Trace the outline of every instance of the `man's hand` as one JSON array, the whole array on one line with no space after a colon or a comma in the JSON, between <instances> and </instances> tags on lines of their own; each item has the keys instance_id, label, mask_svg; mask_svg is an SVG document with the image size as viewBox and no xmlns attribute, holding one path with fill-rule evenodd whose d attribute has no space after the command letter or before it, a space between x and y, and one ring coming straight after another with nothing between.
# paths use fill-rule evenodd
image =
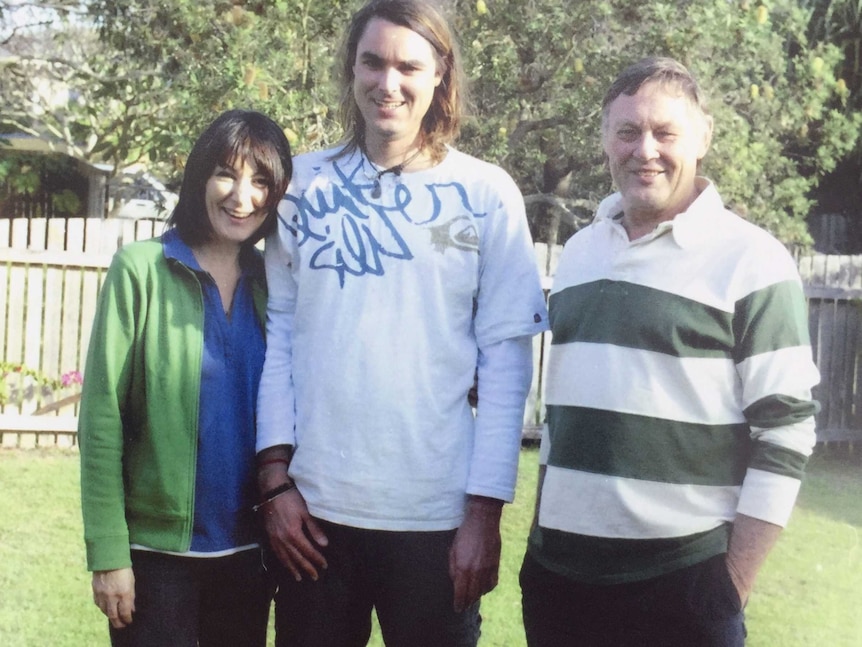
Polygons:
<instances>
[{"instance_id":1,"label":"man's hand","mask_svg":"<svg viewBox=\"0 0 862 647\"><path fill-rule=\"evenodd\" d=\"M107 617L114 628L119 629L124 628L132 622L135 605L135 581L132 568L123 568L121 569L93 572L92 579L92 586L94 602Z\"/></svg>"},{"instance_id":2,"label":"man's hand","mask_svg":"<svg viewBox=\"0 0 862 647\"><path fill-rule=\"evenodd\" d=\"M304 499L299 491L294 488L259 506L259 512L262 516L272 549L280 561L299 582L304 573L316 581L319 575L318 569L326 568L326 560L318 548L328 545L328 540L308 510ZM263 450L257 455L258 473L258 485L261 496L291 482L288 469L292 456L292 447L285 445L276 445Z\"/></svg>"},{"instance_id":3,"label":"man's hand","mask_svg":"<svg viewBox=\"0 0 862 647\"><path fill-rule=\"evenodd\" d=\"M298 582L304 574L317 581L319 575L318 569L325 569L327 565L324 555L318 549L328 545L328 540L316 521L310 514L302 495L294 488L263 505L260 509L271 546L279 560L291 573Z\"/></svg>"},{"instance_id":4,"label":"man's hand","mask_svg":"<svg viewBox=\"0 0 862 647\"><path fill-rule=\"evenodd\" d=\"M754 584L758 572L765 561L768 554L776 542L782 530L779 526L738 513L732 527L726 560L728 570L738 592L742 606L746 605Z\"/></svg>"},{"instance_id":5,"label":"man's hand","mask_svg":"<svg viewBox=\"0 0 862 647\"><path fill-rule=\"evenodd\" d=\"M467 505L463 522L457 531L449 555L449 572L454 588L454 610L460 613L480 599L482 595L492 590L497 584L501 550L500 523L503 501L484 497L470 496Z\"/></svg>"}]
</instances>

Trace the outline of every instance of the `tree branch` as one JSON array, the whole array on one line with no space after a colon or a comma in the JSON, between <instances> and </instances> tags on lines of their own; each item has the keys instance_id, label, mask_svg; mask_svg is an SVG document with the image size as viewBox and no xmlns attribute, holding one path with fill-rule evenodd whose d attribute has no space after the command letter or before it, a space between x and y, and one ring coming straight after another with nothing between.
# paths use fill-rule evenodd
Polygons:
<instances>
[{"instance_id":1,"label":"tree branch","mask_svg":"<svg viewBox=\"0 0 862 647\"><path fill-rule=\"evenodd\" d=\"M592 216L597 206L597 202L586 199L567 199L551 194L547 194L543 193L524 196L524 202L527 207L537 204L548 204L560 210L566 223L574 228L579 229L588 224L592 221ZM580 215L573 210L576 209L585 211L591 215L585 216Z\"/></svg>"},{"instance_id":2,"label":"tree branch","mask_svg":"<svg viewBox=\"0 0 862 647\"><path fill-rule=\"evenodd\" d=\"M519 121L516 127L509 137L508 145L513 147L520 143L530 132L552 128L559 126L569 124L568 118L561 116L547 118L538 120L525 120Z\"/></svg>"}]
</instances>

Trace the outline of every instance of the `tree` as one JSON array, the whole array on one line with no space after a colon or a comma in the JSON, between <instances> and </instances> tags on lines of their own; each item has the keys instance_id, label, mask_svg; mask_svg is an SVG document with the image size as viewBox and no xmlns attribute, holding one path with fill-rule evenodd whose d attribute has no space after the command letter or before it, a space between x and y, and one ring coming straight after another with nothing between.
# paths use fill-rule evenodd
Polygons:
<instances>
[{"instance_id":1,"label":"tree","mask_svg":"<svg viewBox=\"0 0 862 647\"><path fill-rule=\"evenodd\" d=\"M162 175L179 170L195 136L221 111L235 106L261 110L285 125L286 133L295 145L326 145L337 130L331 120L332 88L329 82L331 50L345 17L339 2L319 3L311 0L271 2L92 0L75 20L52 21L9 36L7 46L16 52L1 63L10 82L1 82L5 104L0 120L0 132L20 132L56 141L81 158L110 164L118 170L141 161L162 165ZM47 97L38 91L40 84L50 87Z\"/></svg>"},{"instance_id":2,"label":"tree","mask_svg":"<svg viewBox=\"0 0 862 647\"><path fill-rule=\"evenodd\" d=\"M844 112L857 114L862 108L862 0L808 0L805 4L812 13L808 33L811 40L831 42L844 53L843 60L836 68L835 75L844 100ZM836 213L851 217L845 221L851 240L844 243L844 249L860 251L859 246L862 242L862 216L859 212L859 205L862 198L862 142L858 141L853 153L840 160L835 169L824 177L814 194L817 200L817 211L825 214Z\"/></svg>"},{"instance_id":3,"label":"tree","mask_svg":"<svg viewBox=\"0 0 862 647\"><path fill-rule=\"evenodd\" d=\"M312 0L242 2L175 0L93 0L89 5L103 43L136 62L137 70L146 72L150 85L145 103L154 115L149 120L157 128L143 146L150 160L180 162L195 136L220 112L234 106L261 110L282 124L294 147L329 145L337 129L332 121L333 92L329 70L333 47L348 13L344 2L319 3ZM117 72L117 83L103 87L105 94L123 94L123 75Z\"/></svg>"},{"instance_id":4,"label":"tree","mask_svg":"<svg viewBox=\"0 0 862 647\"><path fill-rule=\"evenodd\" d=\"M456 3L464 55L471 80L477 118L467 124L461 144L472 153L500 163L514 175L530 205L534 238L556 243L561 221L567 233L588 221L599 198L608 191L596 130L582 125L597 121L602 89L596 78L586 73L584 45L593 29L602 28L604 7L600 2L564 3L548 1L523 3L512 0L500 0L483 4L468 2ZM610 41L605 52L610 69L614 55Z\"/></svg>"},{"instance_id":5,"label":"tree","mask_svg":"<svg viewBox=\"0 0 862 647\"><path fill-rule=\"evenodd\" d=\"M854 94L853 104L857 109L862 102L858 92L862 87L862 2L858 0L808 0L802 4L811 12L808 31L810 38L817 41L825 41L835 44L845 55L840 71L839 78L844 79L848 90Z\"/></svg>"},{"instance_id":6,"label":"tree","mask_svg":"<svg viewBox=\"0 0 862 647\"><path fill-rule=\"evenodd\" d=\"M96 41L95 36L81 31L74 23L84 13L78 2L57 0L48 3L0 2L0 93L4 98L0 121L0 133L15 133L34 136L52 144L55 151L86 159L86 149L91 141L91 128L82 128L67 114L66 107L77 100L70 81L76 68L85 64ZM35 204L53 214L77 214L81 207L80 180L58 154L40 154L3 150L0 154L0 184L3 188L0 211L9 214L7 198L14 196L37 196ZM47 208L39 197L40 191L51 199Z\"/></svg>"},{"instance_id":7,"label":"tree","mask_svg":"<svg viewBox=\"0 0 862 647\"><path fill-rule=\"evenodd\" d=\"M848 70L858 69L858 30L822 29L825 5L857 6L860 0L718 0L636 3L625 0L590 0L574 3L546 0L443 0L459 35L473 95L474 117L466 122L458 147L500 164L512 173L525 195L535 238L551 242L561 241L590 218L598 201L612 189L599 144L600 102L605 89L623 66L645 55L671 55L689 66L711 96L717 131L703 170L716 181L729 206L791 244L809 243L805 222L819 182L852 154L862 129L858 81ZM332 145L342 132L333 115L337 103L331 69L344 28L360 0L204 0L88 0L88 20L72 19L40 35L63 47L79 46L75 57L64 49L48 62L79 95L58 110L37 115L22 110L13 127L53 133L81 147L85 155L122 166L144 158L177 174L194 137L219 111L232 107L257 108L282 123L296 151ZM36 75L22 61L3 65L20 79ZM11 128L5 105L0 127Z\"/></svg>"},{"instance_id":8,"label":"tree","mask_svg":"<svg viewBox=\"0 0 862 647\"><path fill-rule=\"evenodd\" d=\"M82 95L77 88L92 83L96 73L93 64L99 45L95 35L91 31L67 24L62 29L44 28L36 32L19 35L9 42L10 52L0 63L4 72L0 81L4 102L0 123L3 132L17 132L52 141L76 156L87 159L102 124L84 119Z\"/></svg>"},{"instance_id":9,"label":"tree","mask_svg":"<svg viewBox=\"0 0 862 647\"><path fill-rule=\"evenodd\" d=\"M739 1L629 3L616 0L567 4L548 1L484 0L481 13L472 2L457 3L466 50L476 81L477 106L482 117L468 132L468 145L493 156L513 171L525 194L557 195L566 211L544 220L542 236L553 240L557 220L574 224L584 205L592 206L610 190L609 174L603 168L599 144L600 98L619 69L645 55L672 55L692 69L710 96L717 127L713 148L706 160L705 173L715 180L732 209L770 230L787 243L809 243L805 222L818 181L851 152L860 132L860 114L845 109L849 90L835 77L842 64L842 51L830 42L809 40L805 34L812 14L794 0L777 0L769 5Z\"/></svg>"}]
</instances>

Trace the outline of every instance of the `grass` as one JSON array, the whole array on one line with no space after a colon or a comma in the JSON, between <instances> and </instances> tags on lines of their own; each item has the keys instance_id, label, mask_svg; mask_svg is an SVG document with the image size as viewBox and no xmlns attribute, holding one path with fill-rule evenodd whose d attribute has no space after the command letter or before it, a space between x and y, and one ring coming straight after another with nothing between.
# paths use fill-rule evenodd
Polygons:
<instances>
[{"instance_id":1,"label":"grass","mask_svg":"<svg viewBox=\"0 0 862 647\"><path fill-rule=\"evenodd\" d=\"M760 574L748 611L749 647L799 646L848 647L862 645L862 491L862 456L857 449L855 455L818 452L811 461L798 503L791 520Z\"/></svg>"},{"instance_id":2,"label":"grass","mask_svg":"<svg viewBox=\"0 0 862 647\"><path fill-rule=\"evenodd\" d=\"M82 546L78 486L78 454L69 450L4 450L0 450L0 641L4 647L88 647L108 644L106 622L92 602ZM794 516L762 572L748 608L749 647L854 647L862 644L862 549L862 461L859 456L819 451L812 459ZM520 614L519 568L531 519L538 453L533 449L523 450L518 495L515 503L505 508L503 520L503 554L499 587L483 599L483 634L480 647L521 647L524 643ZM378 636L373 637L371 645L383 645Z\"/></svg>"}]
</instances>

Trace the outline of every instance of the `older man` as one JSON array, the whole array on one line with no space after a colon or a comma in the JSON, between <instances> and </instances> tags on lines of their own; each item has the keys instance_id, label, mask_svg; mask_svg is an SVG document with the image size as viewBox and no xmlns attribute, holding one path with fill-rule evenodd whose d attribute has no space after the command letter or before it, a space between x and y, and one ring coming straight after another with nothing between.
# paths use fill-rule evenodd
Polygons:
<instances>
[{"instance_id":1,"label":"older man","mask_svg":"<svg viewBox=\"0 0 862 647\"><path fill-rule=\"evenodd\" d=\"M759 569L791 513L806 460L815 441L811 388L820 379L811 358L805 302L794 262L778 240L725 209L716 188L697 171L711 143L712 123L696 80L679 62L653 57L632 65L613 83L603 103L602 139L617 193L601 202L594 222L571 238L562 254L549 304L553 338L547 383L548 426L542 445L540 497L521 575L525 628L530 646L735 646L744 644L743 610Z\"/></svg>"}]
</instances>

